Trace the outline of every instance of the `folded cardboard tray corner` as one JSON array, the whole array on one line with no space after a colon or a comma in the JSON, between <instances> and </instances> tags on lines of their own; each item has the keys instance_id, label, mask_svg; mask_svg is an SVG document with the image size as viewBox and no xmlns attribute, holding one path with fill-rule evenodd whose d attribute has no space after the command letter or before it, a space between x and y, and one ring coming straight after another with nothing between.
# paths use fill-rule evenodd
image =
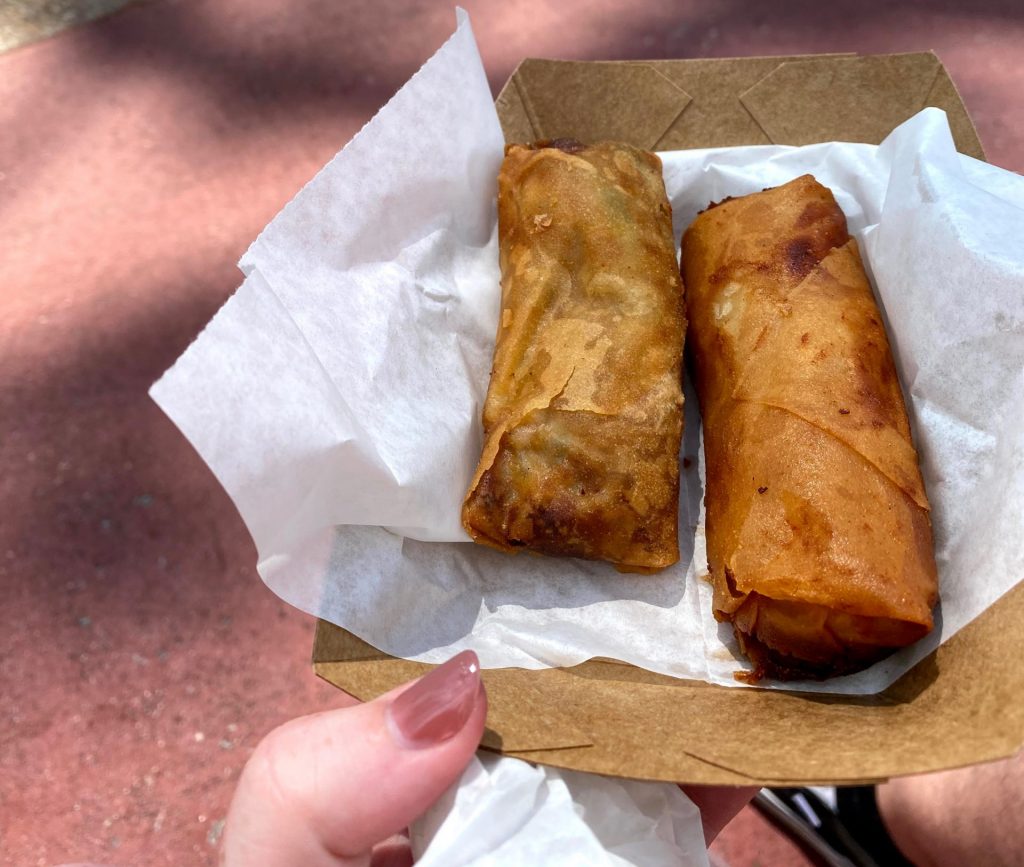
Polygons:
<instances>
[{"instance_id":1,"label":"folded cardboard tray corner","mask_svg":"<svg viewBox=\"0 0 1024 867\"><path fill-rule=\"evenodd\" d=\"M614 776L698 784L853 784L995 760L1016 753L1024 740L1024 674L1019 631L1024 620L1024 583L1019 585L882 693L872 696L843 696L723 687L661 676L621 663L597 659L569 669L484 671L490 707L484 747L539 763ZM950 77L935 54L922 52L873 56L840 55L633 62L522 61L498 96L497 106L507 142L569 137L585 141L618 140L655 150L760 144L807 144L822 141L880 142L892 129L927 105L945 109L959 151L984 160L979 138ZM370 699L425 671L428 666L388 656L337 626L319 622L312 660L317 675L361 699Z\"/></svg>"}]
</instances>

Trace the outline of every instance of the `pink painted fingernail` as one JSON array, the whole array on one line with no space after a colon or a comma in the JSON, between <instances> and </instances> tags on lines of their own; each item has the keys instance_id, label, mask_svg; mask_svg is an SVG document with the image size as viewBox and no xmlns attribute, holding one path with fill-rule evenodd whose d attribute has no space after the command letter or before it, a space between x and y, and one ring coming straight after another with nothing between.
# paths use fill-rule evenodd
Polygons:
<instances>
[{"instance_id":1,"label":"pink painted fingernail","mask_svg":"<svg viewBox=\"0 0 1024 867\"><path fill-rule=\"evenodd\" d=\"M463 728L474 708L480 691L479 661L475 652L468 650L458 654L420 679L395 699L388 708L387 714L396 734L404 745L414 748L430 747L448 740Z\"/></svg>"}]
</instances>

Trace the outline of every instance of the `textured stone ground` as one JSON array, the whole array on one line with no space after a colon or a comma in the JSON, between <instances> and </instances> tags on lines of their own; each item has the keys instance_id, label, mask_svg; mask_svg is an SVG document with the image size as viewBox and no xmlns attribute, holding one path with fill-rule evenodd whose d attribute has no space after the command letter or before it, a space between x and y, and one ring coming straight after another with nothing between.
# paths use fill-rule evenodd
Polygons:
<instances>
[{"instance_id":1,"label":"textured stone ground","mask_svg":"<svg viewBox=\"0 0 1024 867\"><path fill-rule=\"evenodd\" d=\"M345 701L309 673L312 621L272 597L255 576L253 547L232 506L194 453L145 393L241 280L234 263L261 227L427 58L454 26L449 3L309 0L151 0L0 56L0 584L0 858L5 864L44 865L87 860L126 865L213 864L223 816L239 769L260 735L288 717ZM1019 2L928 3L836 2L748 3L708 0L681 3L631 2L491 3L467 1L495 89L523 56L598 58L716 56L847 50L871 52L935 48L959 85L993 163L1024 170L1024 76L1018 58L1024 32ZM801 864L789 845L750 810L735 820L715 849L719 861L738 867ZM118 4L44 4L52 15L26 15L24 1L0 7L0 49L48 34L73 5L72 22Z\"/></svg>"}]
</instances>

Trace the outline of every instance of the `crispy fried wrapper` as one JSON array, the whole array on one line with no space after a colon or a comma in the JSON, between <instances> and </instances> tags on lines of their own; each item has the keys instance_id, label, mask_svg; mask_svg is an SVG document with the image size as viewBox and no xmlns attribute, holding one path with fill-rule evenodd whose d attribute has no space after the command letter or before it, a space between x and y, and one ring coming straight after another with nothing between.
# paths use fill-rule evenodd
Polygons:
<instances>
[{"instance_id":1,"label":"crispy fried wrapper","mask_svg":"<svg viewBox=\"0 0 1024 867\"><path fill-rule=\"evenodd\" d=\"M780 187L722 203L703 212L684 234L682 268L689 322L688 340L703 419L706 472L706 535L716 618L732 622L741 648L756 665L752 677L823 678L859 670L930 632L937 585L929 510L903 400L883 322L843 214L829 190L808 174Z\"/></svg>"},{"instance_id":2,"label":"crispy fried wrapper","mask_svg":"<svg viewBox=\"0 0 1024 867\"><path fill-rule=\"evenodd\" d=\"M475 541L507 552L524 548L539 553L609 561L622 571L654 572L678 561L679 452L682 428L681 372L685 319L671 220L659 159L651 153L611 142L586 147L571 140L508 146L499 178L498 206L502 305L490 382L483 414L484 442L481 459L462 508L463 525Z\"/></svg>"}]
</instances>

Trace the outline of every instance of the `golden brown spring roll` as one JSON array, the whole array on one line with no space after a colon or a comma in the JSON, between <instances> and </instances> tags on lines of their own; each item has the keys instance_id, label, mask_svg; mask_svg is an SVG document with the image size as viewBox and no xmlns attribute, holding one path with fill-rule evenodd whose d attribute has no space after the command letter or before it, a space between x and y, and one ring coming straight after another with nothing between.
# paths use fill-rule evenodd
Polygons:
<instances>
[{"instance_id":1,"label":"golden brown spring roll","mask_svg":"<svg viewBox=\"0 0 1024 867\"><path fill-rule=\"evenodd\" d=\"M607 560L622 571L651 572L678 561L679 450L682 428L681 371L685 321L671 216L657 156L613 142L587 146L565 140L531 145L509 145L500 173L498 199L502 306L490 382L483 413L484 442L481 460L464 502L462 520L473 540L508 552L523 548L545 554Z\"/></svg>"},{"instance_id":2,"label":"golden brown spring roll","mask_svg":"<svg viewBox=\"0 0 1024 867\"><path fill-rule=\"evenodd\" d=\"M689 324L688 342L703 419L706 468L706 535L716 618L732 622L740 645L756 667L745 679L827 677L859 670L930 632L937 586L929 508L886 333L846 220L830 191L807 174L780 187L712 206L698 217L684 235L681 257Z\"/></svg>"}]
</instances>

